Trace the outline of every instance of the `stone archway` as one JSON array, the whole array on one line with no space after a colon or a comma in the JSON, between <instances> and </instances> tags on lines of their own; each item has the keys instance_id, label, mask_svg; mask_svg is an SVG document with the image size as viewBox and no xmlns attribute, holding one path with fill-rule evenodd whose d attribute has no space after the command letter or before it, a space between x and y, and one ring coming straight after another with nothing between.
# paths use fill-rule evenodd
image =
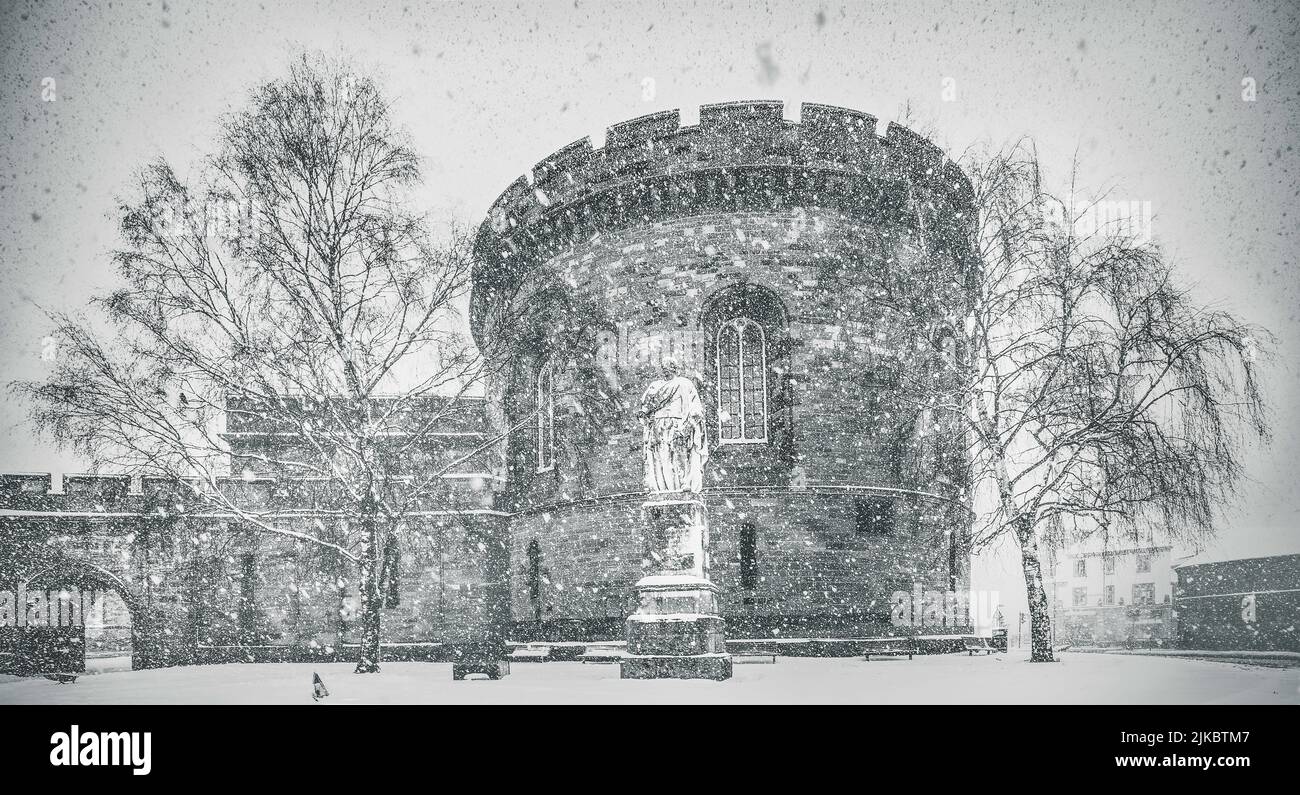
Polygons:
<instances>
[{"instance_id":1,"label":"stone archway","mask_svg":"<svg viewBox=\"0 0 1300 795\"><path fill-rule=\"evenodd\" d=\"M137 649L147 649L148 644L136 641L143 613L138 595L124 578L106 567L92 561L69 556L61 556L27 575L21 584L27 594L44 593L49 625L70 624L75 620L81 631L81 641L87 670L114 669L123 664L115 661L121 659L128 668L147 667L137 664Z\"/></svg>"},{"instance_id":2,"label":"stone archway","mask_svg":"<svg viewBox=\"0 0 1300 795\"><path fill-rule=\"evenodd\" d=\"M125 579L102 565L62 554L43 551L10 561L11 565L0 575L0 653L4 654L4 667L16 673L78 673L88 669L87 659L95 661L88 668L143 667L140 652L147 652L151 644L138 642L142 612L137 595Z\"/></svg>"},{"instance_id":3,"label":"stone archway","mask_svg":"<svg viewBox=\"0 0 1300 795\"><path fill-rule=\"evenodd\" d=\"M40 626L79 625L88 617L93 619L87 633L79 626L75 640L68 637L73 633L55 632L61 644L79 644L81 651L116 652L121 666L136 669L169 664L180 649L166 642L164 627L172 623L168 611L174 601L161 587L150 590L145 568L134 554L134 528L91 523L43 513L39 516L5 517L0 523L0 651L11 664L33 655L30 647L24 645L29 615ZM18 668L30 668L26 665L9 665Z\"/></svg>"},{"instance_id":4,"label":"stone archway","mask_svg":"<svg viewBox=\"0 0 1300 795\"><path fill-rule=\"evenodd\" d=\"M33 582L45 588L46 618L50 601L56 602L55 617L58 622L61 599L56 595L64 590L91 591L93 608L101 626L90 633L91 650L118 652L134 670L192 662L195 654L194 640L187 632L190 601L186 597L187 579L185 567L176 565L175 549L167 544L167 536L136 517L121 514L110 517L74 512L32 511L0 511L0 593L10 592L12 600L19 583ZM0 645L13 642L11 628L0 630ZM79 600L75 609L85 614L87 605ZM0 624L4 624L3 605L0 601ZM107 603L94 604L95 597L103 598ZM103 643L95 650L97 636Z\"/></svg>"}]
</instances>

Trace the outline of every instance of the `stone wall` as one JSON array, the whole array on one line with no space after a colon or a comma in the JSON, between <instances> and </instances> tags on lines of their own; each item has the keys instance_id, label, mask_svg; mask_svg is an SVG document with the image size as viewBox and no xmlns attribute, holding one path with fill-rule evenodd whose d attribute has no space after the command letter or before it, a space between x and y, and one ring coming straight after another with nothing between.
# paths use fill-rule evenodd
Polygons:
<instances>
[{"instance_id":1,"label":"stone wall","mask_svg":"<svg viewBox=\"0 0 1300 795\"><path fill-rule=\"evenodd\" d=\"M14 584L36 577L40 584L114 593L127 611L112 620L129 627L135 668L188 663L200 658L203 647L293 647L323 651L358 640L357 571L324 547L249 530L230 515L197 498L182 485L151 478L86 475L64 475L60 484L47 473L0 475L0 590L15 590ZM507 622L505 514L492 507L492 492L479 483L451 509L413 518L403 540L395 605L384 612L384 643L439 643L478 638L487 626ZM289 512L312 503L308 482L233 479L223 484L245 509ZM279 518L276 526L314 532L303 520Z\"/></svg>"},{"instance_id":2,"label":"stone wall","mask_svg":"<svg viewBox=\"0 0 1300 795\"><path fill-rule=\"evenodd\" d=\"M964 549L953 555L947 533L964 510L937 498L891 495L888 491L865 488L826 489L750 488L713 488L704 493L711 523L710 577L720 588L724 613L742 637L802 637L809 633L848 636L891 634L888 602L894 591L943 590L968 582L969 569ZM642 494L626 494L540 507L516 515L512 521L511 604L516 621L522 632L532 638L567 639L576 632L617 632L635 594L632 586L643 572ZM857 501L894 498L899 509L894 530L887 534L864 533L856 524ZM742 577L741 527L752 524L756 546L749 584ZM533 575L529 547L535 543L539 562Z\"/></svg>"}]
</instances>

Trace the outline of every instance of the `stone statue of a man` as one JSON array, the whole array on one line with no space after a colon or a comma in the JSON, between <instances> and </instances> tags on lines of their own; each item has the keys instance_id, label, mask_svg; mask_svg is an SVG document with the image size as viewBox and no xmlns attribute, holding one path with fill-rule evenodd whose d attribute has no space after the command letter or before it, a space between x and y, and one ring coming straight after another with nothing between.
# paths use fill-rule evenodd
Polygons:
<instances>
[{"instance_id":1,"label":"stone statue of a man","mask_svg":"<svg viewBox=\"0 0 1300 795\"><path fill-rule=\"evenodd\" d=\"M702 488L704 465L708 458L708 446L704 408L695 383L682 374L680 365L670 357L662 362L662 377L652 381L643 393L638 414L642 424L646 488L652 492L699 492Z\"/></svg>"}]
</instances>

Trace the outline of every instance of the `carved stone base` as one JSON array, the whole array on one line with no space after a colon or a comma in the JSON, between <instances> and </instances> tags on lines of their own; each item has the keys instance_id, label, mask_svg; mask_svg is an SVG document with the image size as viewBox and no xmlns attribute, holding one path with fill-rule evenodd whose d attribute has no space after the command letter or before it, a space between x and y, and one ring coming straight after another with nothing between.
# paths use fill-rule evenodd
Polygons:
<instances>
[{"instance_id":1,"label":"carved stone base","mask_svg":"<svg viewBox=\"0 0 1300 795\"><path fill-rule=\"evenodd\" d=\"M732 677L732 660L728 654L708 654L689 656L663 655L641 655L624 657L620 662L620 679L659 679L659 678L726 680Z\"/></svg>"},{"instance_id":2,"label":"carved stone base","mask_svg":"<svg viewBox=\"0 0 1300 795\"><path fill-rule=\"evenodd\" d=\"M697 495L678 493L664 493L642 504L642 522L645 545L642 570L649 575L693 575L700 578L707 578L708 564L705 551L708 547L708 522L705 504Z\"/></svg>"},{"instance_id":3,"label":"carved stone base","mask_svg":"<svg viewBox=\"0 0 1300 795\"><path fill-rule=\"evenodd\" d=\"M679 655L683 656L726 653L723 627L723 619L715 615L656 617L652 620L643 620L647 617L635 615L626 622L627 651L631 655Z\"/></svg>"},{"instance_id":4,"label":"carved stone base","mask_svg":"<svg viewBox=\"0 0 1300 795\"><path fill-rule=\"evenodd\" d=\"M724 680L731 677L731 659L725 648L724 620L718 614L717 587L703 578L688 575L655 575L643 578L637 584L639 603L637 611L628 617L625 624L628 656L621 660L621 678L697 678Z\"/></svg>"},{"instance_id":5,"label":"carved stone base","mask_svg":"<svg viewBox=\"0 0 1300 795\"><path fill-rule=\"evenodd\" d=\"M634 613L626 620L631 621L667 620L668 616L719 616L717 588L712 582L692 574L661 574L642 577L635 585L638 596L638 605Z\"/></svg>"}]
</instances>

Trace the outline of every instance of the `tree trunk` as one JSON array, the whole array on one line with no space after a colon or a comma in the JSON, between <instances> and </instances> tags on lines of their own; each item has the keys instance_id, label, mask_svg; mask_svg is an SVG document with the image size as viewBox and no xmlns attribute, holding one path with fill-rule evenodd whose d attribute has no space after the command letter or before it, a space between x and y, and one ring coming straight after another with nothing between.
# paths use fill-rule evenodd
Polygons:
<instances>
[{"instance_id":1,"label":"tree trunk","mask_svg":"<svg viewBox=\"0 0 1300 795\"><path fill-rule=\"evenodd\" d=\"M374 673L380 671L380 643L383 599L380 589L381 556L379 519L371 505L366 505L363 516L364 555L360 565L361 581L360 585L361 605L361 640L359 657L355 673Z\"/></svg>"},{"instance_id":2,"label":"tree trunk","mask_svg":"<svg viewBox=\"0 0 1300 795\"><path fill-rule=\"evenodd\" d=\"M1030 617L1031 655L1030 662L1055 662L1054 655L1051 643L1051 633L1049 605L1048 598L1042 583L1041 565L1037 540L1034 534L1032 523L1026 520L1019 520L1016 524L1016 535L1020 545L1023 570Z\"/></svg>"}]
</instances>

